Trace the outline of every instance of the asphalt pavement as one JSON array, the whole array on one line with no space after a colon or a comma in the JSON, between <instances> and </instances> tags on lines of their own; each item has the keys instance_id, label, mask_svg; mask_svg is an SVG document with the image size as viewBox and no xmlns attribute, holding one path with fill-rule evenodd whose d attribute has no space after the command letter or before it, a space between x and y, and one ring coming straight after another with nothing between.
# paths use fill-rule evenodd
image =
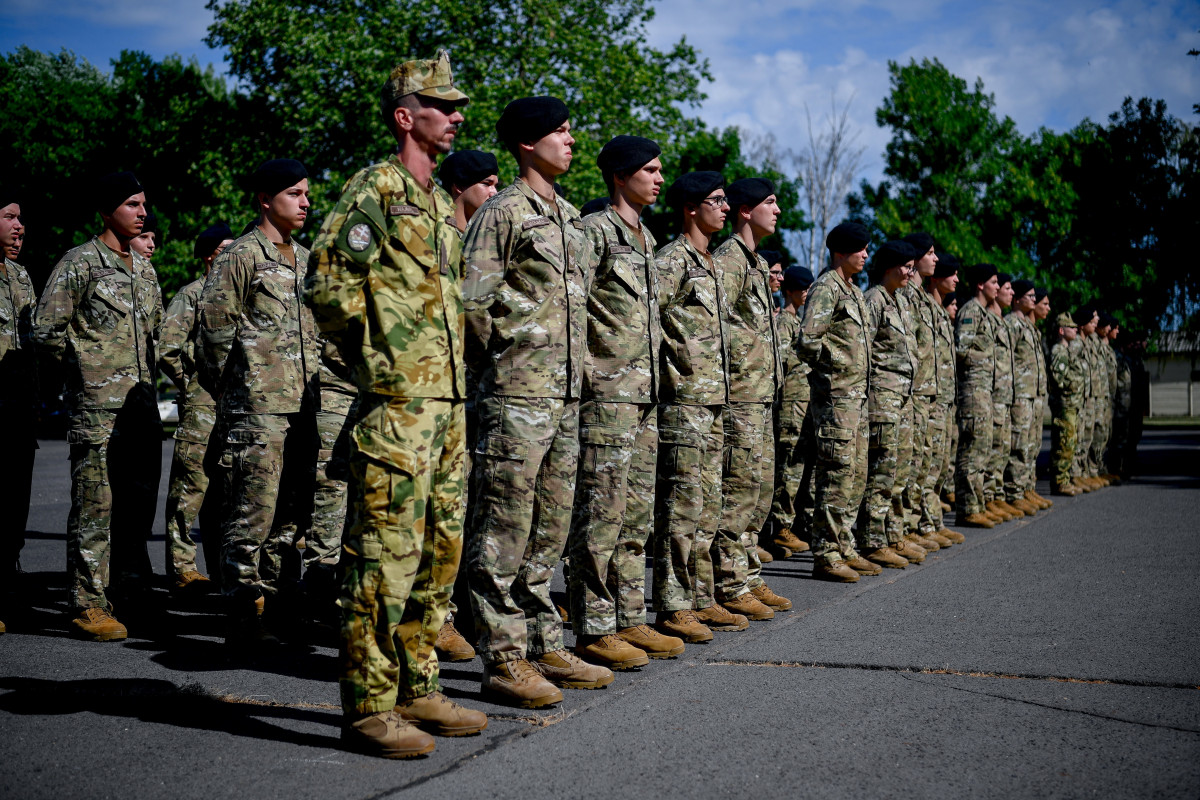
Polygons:
<instances>
[{"instance_id":1,"label":"asphalt pavement","mask_svg":"<svg viewBox=\"0 0 1200 800\"><path fill-rule=\"evenodd\" d=\"M530 712L483 703L477 696L481 662L444 665L445 694L490 713L490 726L481 736L440 740L428 758L392 762L342 751L334 648L288 645L279 656L251 664L230 658L221 644L221 621L211 603L178 608L160 585L145 609L116 610L132 633L125 642L95 644L66 636L65 536L70 487L64 442L46 440L39 451L28 542L23 553L25 613L4 618L10 632L0 638L0 798L379 798L404 796L485 798L742 797L1200 797L1200 570L1188 560L1200 531L1200 431L1146 431L1139 480L1075 498L1056 498L1053 510L988 531L964 530L968 542L930 556L925 563L844 586L813 580L808 555L766 565L764 576L795 608L740 633L718 633L711 645L689 645L683 657L622 674L604 691L567 691L560 707ZM161 574L163 559L161 499L150 555ZM163 447L164 489L170 442Z\"/></svg>"}]
</instances>

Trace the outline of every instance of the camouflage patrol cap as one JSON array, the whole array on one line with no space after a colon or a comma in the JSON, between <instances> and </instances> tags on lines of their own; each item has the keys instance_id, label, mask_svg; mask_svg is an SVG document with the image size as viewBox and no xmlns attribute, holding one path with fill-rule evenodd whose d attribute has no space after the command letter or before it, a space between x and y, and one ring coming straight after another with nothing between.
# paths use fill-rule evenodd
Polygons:
<instances>
[{"instance_id":1,"label":"camouflage patrol cap","mask_svg":"<svg viewBox=\"0 0 1200 800\"><path fill-rule=\"evenodd\" d=\"M407 61L395 66L381 88L381 104L386 106L396 99L413 93L432 98L448 101L458 105L466 105L469 101L469 97L454 86L450 60L447 51L442 49L432 59Z\"/></svg>"},{"instance_id":2,"label":"camouflage patrol cap","mask_svg":"<svg viewBox=\"0 0 1200 800\"><path fill-rule=\"evenodd\" d=\"M1075 322L1070 314L1066 312L1061 312L1056 318L1056 327L1065 328L1078 328L1079 326Z\"/></svg>"}]
</instances>

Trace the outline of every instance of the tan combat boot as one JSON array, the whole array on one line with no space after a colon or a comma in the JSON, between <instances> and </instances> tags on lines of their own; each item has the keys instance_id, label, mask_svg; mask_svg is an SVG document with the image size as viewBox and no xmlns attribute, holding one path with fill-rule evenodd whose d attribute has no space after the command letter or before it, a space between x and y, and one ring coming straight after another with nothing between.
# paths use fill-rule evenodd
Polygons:
<instances>
[{"instance_id":1,"label":"tan combat boot","mask_svg":"<svg viewBox=\"0 0 1200 800\"><path fill-rule=\"evenodd\" d=\"M469 709L447 698L439 691L434 691L422 697L410 699L396 706L396 711L404 721L413 723L430 733L441 736L455 737L477 734L487 728L488 720L485 713L475 710Z\"/></svg>"},{"instance_id":2,"label":"tan combat boot","mask_svg":"<svg viewBox=\"0 0 1200 800\"><path fill-rule=\"evenodd\" d=\"M944 500L939 499L939 503L943 514L949 513L953 510L952 505Z\"/></svg>"},{"instance_id":3,"label":"tan combat boot","mask_svg":"<svg viewBox=\"0 0 1200 800\"><path fill-rule=\"evenodd\" d=\"M213 582L205 576L194 570L190 570L176 576L170 589L172 593L183 595L194 595L205 594L213 590Z\"/></svg>"},{"instance_id":4,"label":"tan combat boot","mask_svg":"<svg viewBox=\"0 0 1200 800\"><path fill-rule=\"evenodd\" d=\"M848 566L845 562L839 560L831 563L820 561L814 563L813 576L819 579L844 583L852 583L860 580L859 573Z\"/></svg>"},{"instance_id":5,"label":"tan combat boot","mask_svg":"<svg viewBox=\"0 0 1200 800\"><path fill-rule=\"evenodd\" d=\"M995 527L994 521L988 516L980 512L965 515L956 523L963 526L974 527L989 529Z\"/></svg>"},{"instance_id":6,"label":"tan combat boot","mask_svg":"<svg viewBox=\"0 0 1200 800\"><path fill-rule=\"evenodd\" d=\"M997 505L1007 513L1014 519L1020 519L1033 514L1028 514L1022 509L1013 505L1006 500L997 500Z\"/></svg>"},{"instance_id":7,"label":"tan combat boot","mask_svg":"<svg viewBox=\"0 0 1200 800\"><path fill-rule=\"evenodd\" d=\"M860 555L856 553L848 558L844 558L844 562L849 567L861 575L872 576L878 575L882 573L883 568L865 559Z\"/></svg>"},{"instance_id":8,"label":"tan combat boot","mask_svg":"<svg viewBox=\"0 0 1200 800\"><path fill-rule=\"evenodd\" d=\"M531 664L544 678L558 687L576 689L600 689L610 684L615 680L612 671L606 667L588 663L566 649L562 649L531 658Z\"/></svg>"},{"instance_id":9,"label":"tan combat boot","mask_svg":"<svg viewBox=\"0 0 1200 800\"><path fill-rule=\"evenodd\" d=\"M952 491L945 493L943 498L946 502L952 506L956 503L956 493Z\"/></svg>"},{"instance_id":10,"label":"tan combat boot","mask_svg":"<svg viewBox=\"0 0 1200 800\"><path fill-rule=\"evenodd\" d=\"M374 756L399 759L426 755L434 750L435 743L432 737L401 718L393 709L365 716L355 720L345 719L342 728L342 741L349 749Z\"/></svg>"},{"instance_id":11,"label":"tan combat boot","mask_svg":"<svg viewBox=\"0 0 1200 800\"><path fill-rule=\"evenodd\" d=\"M1019 497L1014 500L1009 502L1009 504L1024 512L1028 516L1033 516L1041 510L1041 506L1030 501L1023 497Z\"/></svg>"},{"instance_id":12,"label":"tan combat boot","mask_svg":"<svg viewBox=\"0 0 1200 800\"><path fill-rule=\"evenodd\" d=\"M503 703L516 705L525 708L537 708L561 702L563 698L561 691L553 685L526 659L485 664L481 684L481 693Z\"/></svg>"},{"instance_id":13,"label":"tan combat boot","mask_svg":"<svg viewBox=\"0 0 1200 800\"><path fill-rule=\"evenodd\" d=\"M995 519L1001 523L1010 521L1016 517L1004 510L1002 506L995 500L985 502L985 510Z\"/></svg>"},{"instance_id":14,"label":"tan combat boot","mask_svg":"<svg viewBox=\"0 0 1200 800\"><path fill-rule=\"evenodd\" d=\"M645 666L649 661L647 654L615 634L599 635L579 634L574 650L575 655L593 664L598 664L612 670L620 671Z\"/></svg>"},{"instance_id":15,"label":"tan combat boot","mask_svg":"<svg viewBox=\"0 0 1200 800\"><path fill-rule=\"evenodd\" d=\"M776 546L790 550L793 554L810 551L810 547L808 543L803 541L792 532L790 528L784 527L778 530L772 540Z\"/></svg>"},{"instance_id":16,"label":"tan combat boot","mask_svg":"<svg viewBox=\"0 0 1200 800\"><path fill-rule=\"evenodd\" d=\"M1032 490L1028 490L1023 495L1025 500L1031 504L1037 506L1039 510L1048 510L1053 504L1053 503Z\"/></svg>"},{"instance_id":17,"label":"tan combat boot","mask_svg":"<svg viewBox=\"0 0 1200 800\"><path fill-rule=\"evenodd\" d=\"M889 547L899 556L909 563L923 563L927 554L926 550L906 539L900 540Z\"/></svg>"},{"instance_id":18,"label":"tan combat boot","mask_svg":"<svg viewBox=\"0 0 1200 800\"><path fill-rule=\"evenodd\" d=\"M470 643L456 629L451 619L447 618L437 635L434 646L440 660L451 662L462 662L474 659L476 652Z\"/></svg>"},{"instance_id":19,"label":"tan combat boot","mask_svg":"<svg viewBox=\"0 0 1200 800\"><path fill-rule=\"evenodd\" d=\"M2 634L6 633L6 627L2 620L0 620L0 634Z\"/></svg>"},{"instance_id":20,"label":"tan combat boot","mask_svg":"<svg viewBox=\"0 0 1200 800\"><path fill-rule=\"evenodd\" d=\"M1082 490L1072 483L1067 483L1065 484L1055 484L1052 488L1051 493L1054 495L1074 497L1082 493Z\"/></svg>"},{"instance_id":21,"label":"tan combat boot","mask_svg":"<svg viewBox=\"0 0 1200 800\"><path fill-rule=\"evenodd\" d=\"M938 532L939 535L949 540L954 544L960 544L966 541L966 537L961 533L946 528L942 528Z\"/></svg>"},{"instance_id":22,"label":"tan combat boot","mask_svg":"<svg viewBox=\"0 0 1200 800\"><path fill-rule=\"evenodd\" d=\"M940 549L946 549L953 546L954 542L950 539L944 536L939 532L936 531L922 534L923 538L929 539L936 542Z\"/></svg>"},{"instance_id":23,"label":"tan combat boot","mask_svg":"<svg viewBox=\"0 0 1200 800\"><path fill-rule=\"evenodd\" d=\"M767 586L765 582L751 587L750 592L760 603L775 611L789 611L793 606L792 601L777 594Z\"/></svg>"},{"instance_id":24,"label":"tan combat boot","mask_svg":"<svg viewBox=\"0 0 1200 800\"><path fill-rule=\"evenodd\" d=\"M645 624L640 624L618 630L616 635L629 644L643 651L650 658L662 659L674 658L684 653L685 647L683 639L672 635L665 635Z\"/></svg>"},{"instance_id":25,"label":"tan combat boot","mask_svg":"<svg viewBox=\"0 0 1200 800\"><path fill-rule=\"evenodd\" d=\"M917 532L905 534L904 539L920 547L927 552L935 552L940 550L940 545L934 540L921 535Z\"/></svg>"},{"instance_id":26,"label":"tan combat boot","mask_svg":"<svg viewBox=\"0 0 1200 800\"><path fill-rule=\"evenodd\" d=\"M903 569L911 563L905 558L899 555L895 550L890 547L884 546L866 552L864 558L869 561L883 567L890 568Z\"/></svg>"},{"instance_id":27,"label":"tan combat boot","mask_svg":"<svg viewBox=\"0 0 1200 800\"><path fill-rule=\"evenodd\" d=\"M764 564L773 562L774 558L770 552L759 546L755 545L755 550L758 556L760 563Z\"/></svg>"},{"instance_id":28,"label":"tan combat boot","mask_svg":"<svg viewBox=\"0 0 1200 800\"><path fill-rule=\"evenodd\" d=\"M691 609L668 612L660 612L657 617L655 627L669 637L677 637L688 643L706 643L712 641L713 637L712 630L697 619L696 615Z\"/></svg>"},{"instance_id":29,"label":"tan combat boot","mask_svg":"<svg viewBox=\"0 0 1200 800\"><path fill-rule=\"evenodd\" d=\"M749 620L742 614L732 613L719 603L715 603L703 609L696 609L694 613L698 621L715 631L732 632L746 630L749 626Z\"/></svg>"},{"instance_id":30,"label":"tan combat boot","mask_svg":"<svg viewBox=\"0 0 1200 800\"><path fill-rule=\"evenodd\" d=\"M78 616L71 620L71 634L77 638L98 642L126 639L128 634L126 627L115 619L107 609L99 608L86 608L81 611Z\"/></svg>"},{"instance_id":31,"label":"tan combat boot","mask_svg":"<svg viewBox=\"0 0 1200 800\"><path fill-rule=\"evenodd\" d=\"M1076 477L1072 479L1072 484L1083 493L1089 493L1095 490L1083 477Z\"/></svg>"},{"instance_id":32,"label":"tan combat boot","mask_svg":"<svg viewBox=\"0 0 1200 800\"><path fill-rule=\"evenodd\" d=\"M766 621L774 618L774 611L762 603L748 591L734 598L720 603L725 609L734 614L739 614L753 621Z\"/></svg>"}]
</instances>

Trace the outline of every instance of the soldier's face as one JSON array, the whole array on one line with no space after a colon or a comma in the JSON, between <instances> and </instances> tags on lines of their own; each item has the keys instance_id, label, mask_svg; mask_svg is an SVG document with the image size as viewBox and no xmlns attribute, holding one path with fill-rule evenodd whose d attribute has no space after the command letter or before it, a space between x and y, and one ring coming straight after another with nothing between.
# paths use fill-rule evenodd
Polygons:
<instances>
[{"instance_id":1,"label":"soldier's face","mask_svg":"<svg viewBox=\"0 0 1200 800\"><path fill-rule=\"evenodd\" d=\"M997 299L1000 288L997 276L991 276L985 283L980 285L980 291L985 301L990 304Z\"/></svg>"},{"instance_id":2,"label":"soldier's face","mask_svg":"<svg viewBox=\"0 0 1200 800\"><path fill-rule=\"evenodd\" d=\"M724 227L729 206L725 196L725 190L721 188L714 191L696 206L695 219L699 230L706 234L710 235L720 230Z\"/></svg>"},{"instance_id":3,"label":"soldier's face","mask_svg":"<svg viewBox=\"0 0 1200 800\"><path fill-rule=\"evenodd\" d=\"M784 271L781 264L777 264L770 267L769 272L769 284L772 292L778 291L782 284Z\"/></svg>"},{"instance_id":4,"label":"soldier's face","mask_svg":"<svg viewBox=\"0 0 1200 800\"><path fill-rule=\"evenodd\" d=\"M855 253L847 255L844 263L847 265L849 274L853 275L859 273L864 269L868 259L867 250L865 246L863 249Z\"/></svg>"},{"instance_id":5,"label":"soldier's face","mask_svg":"<svg viewBox=\"0 0 1200 800\"><path fill-rule=\"evenodd\" d=\"M956 300L945 307L951 319L951 320L955 320L956 316L958 305Z\"/></svg>"},{"instance_id":6,"label":"soldier's face","mask_svg":"<svg viewBox=\"0 0 1200 800\"><path fill-rule=\"evenodd\" d=\"M461 193L459 197L463 204L465 214L468 221L485 201L497 193L498 175L491 175L486 178L472 185Z\"/></svg>"},{"instance_id":7,"label":"soldier's face","mask_svg":"<svg viewBox=\"0 0 1200 800\"><path fill-rule=\"evenodd\" d=\"M275 227L282 231L296 231L304 227L310 205L308 180L303 178L300 182L268 198L264 195L260 195L261 208Z\"/></svg>"},{"instance_id":8,"label":"soldier's face","mask_svg":"<svg viewBox=\"0 0 1200 800\"><path fill-rule=\"evenodd\" d=\"M459 126L465 120L459 106L445 100L420 96L418 109L411 112L411 127L405 126L410 136L418 142L430 153L449 153Z\"/></svg>"},{"instance_id":9,"label":"soldier's face","mask_svg":"<svg viewBox=\"0 0 1200 800\"><path fill-rule=\"evenodd\" d=\"M928 277L933 275L938 259L935 251L932 246L923 256L915 262L915 267L916 273L923 277Z\"/></svg>"},{"instance_id":10,"label":"soldier's face","mask_svg":"<svg viewBox=\"0 0 1200 800\"><path fill-rule=\"evenodd\" d=\"M1115 325L1110 328L1108 334L1108 338L1110 341L1114 341L1117 339L1119 332L1119 326Z\"/></svg>"},{"instance_id":11,"label":"soldier's face","mask_svg":"<svg viewBox=\"0 0 1200 800\"><path fill-rule=\"evenodd\" d=\"M999 286L997 295L997 299L1000 305L1006 307L1011 306L1013 299L1013 291L1011 283L1007 282Z\"/></svg>"},{"instance_id":12,"label":"soldier's face","mask_svg":"<svg viewBox=\"0 0 1200 800\"><path fill-rule=\"evenodd\" d=\"M664 180L662 174L662 165L659 158L655 158L632 173L625 179L615 178L614 183L618 190L623 193L627 200L644 207L653 204L657 199Z\"/></svg>"},{"instance_id":13,"label":"soldier's face","mask_svg":"<svg viewBox=\"0 0 1200 800\"><path fill-rule=\"evenodd\" d=\"M1038 301L1035 306L1035 311L1038 319L1043 320L1047 318L1051 308L1048 294Z\"/></svg>"},{"instance_id":14,"label":"soldier's face","mask_svg":"<svg viewBox=\"0 0 1200 800\"><path fill-rule=\"evenodd\" d=\"M24 227L21 218L21 209L17 203L12 203L0 209L0 248L3 252L3 257L15 260L19 255L24 234Z\"/></svg>"},{"instance_id":15,"label":"soldier's face","mask_svg":"<svg viewBox=\"0 0 1200 800\"><path fill-rule=\"evenodd\" d=\"M140 234L146 217L145 198L145 193L138 193L127 199L109 214L100 214L105 226L118 235L127 239L132 239Z\"/></svg>"},{"instance_id":16,"label":"soldier's face","mask_svg":"<svg viewBox=\"0 0 1200 800\"><path fill-rule=\"evenodd\" d=\"M1064 340L1069 342L1075 340L1078 334L1078 329L1074 327L1060 327L1060 335Z\"/></svg>"},{"instance_id":17,"label":"soldier's face","mask_svg":"<svg viewBox=\"0 0 1200 800\"><path fill-rule=\"evenodd\" d=\"M777 203L776 195L770 195L751 210L749 220L753 231L757 236L764 237L775 232L778 218L781 214L781 210Z\"/></svg>"},{"instance_id":18,"label":"soldier's face","mask_svg":"<svg viewBox=\"0 0 1200 800\"><path fill-rule=\"evenodd\" d=\"M938 293L943 296L947 295L955 290L959 280L957 273L953 273L945 277L936 279L935 283Z\"/></svg>"},{"instance_id":19,"label":"soldier's face","mask_svg":"<svg viewBox=\"0 0 1200 800\"><path fill-rule=\"evenodd\" d=\"M148 259L152 258L156 249L156 234L152 231L139 234L130 241L130 249Z\"/></svg>"},{"instance_id":20,"label":"soldier's face","mask_svg":"<svg viewBox=\"0 0 1200 800\"><path fill-rule=\"evenodd\" d=\"M1031 313L1036 306L1035 291L1031 289L1019 298L1014 298L1014 307L1018 310L1027 315Z\"/></svg>"},{"instance_id":21,"label":"soldier's face","mask_svg":"<svg viewBox=\"0 0 1200 800\"><path fill-rule=\"evenodd\" d=\"M1079 328L1080 333L1084 335L1091 335L1096 331L1096 327L1098 323L1098 315L1094 314L1090 320Z\"/></svg>"},{"instance_id":22,"label":"soldier's face","mask_svg":"<svg viewBox=\"0 0 1200 800\"><path fill-rule=\"evenodd\" d=\"M558 128L530 145L524 144L520 146L531 154L535 168L544 174L554 176L565 174L569 169L573 155L571 146L576 142L570 132L570 124L567 120Z\"/></svg>"}]
</instances>

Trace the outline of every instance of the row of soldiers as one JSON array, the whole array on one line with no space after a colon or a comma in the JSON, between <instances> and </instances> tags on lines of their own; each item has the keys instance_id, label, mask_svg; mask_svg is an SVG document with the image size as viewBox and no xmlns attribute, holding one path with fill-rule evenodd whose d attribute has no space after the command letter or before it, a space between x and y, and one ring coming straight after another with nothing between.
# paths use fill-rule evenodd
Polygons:
<instances>
[{"instance_id":1,"label":"row of soldiers","mask_svg":"<svg viewBox=\"0 0 1200 800\"><path fill-rule=\"evenodd\" d=\"M291 237L305 225L310 205L305 167L293 158L267 161L250 177L259 219L237 237L224 225L204 231L195 245L207 277L183 288L164 313L153 268L133 247L146 223L145 193L130 172L104 177L95 194L105 231L61 259L31 315L28 339L67 363L73 493L67 540L74 633L110 641L128 633L113 614L110 587L134 598L150 573L144 546L154 510L158 431L153 389L156 364L180 387L180 410L168 502L168 567L177 593L206 591L216 581L227 600L230 646L259 651L329 618L329 598L337 596L344 737L350 747L390 758L429 753L437 736L478 733L488 719L440 694L437 656L483 659L482 693L530 709L562 701L561 688L601 689L617 670L639 667L792 608L762 577L762 558L812 549L817 577L846 582L923 560L927 552L965 539L943 525L939 490L957 429L959 521L989 527L987 502L1034 500L1029 417L1006 439L1007 423L979 409L998 409L994 267L952 325L946 309L960 266L919 232L877 248L865 297L854 277L867 266L869 231L856 223L839 224L827 237L831 267L819 277L792 267L780 282L787 304L774 316L768 262L757 250L781 214L771 182L697 171L679 176L666 191L681 233L661 248L640 218L665 185L657 143L619 135L597 157L610 196L585 217L554 190L573 159L569 108L555 97L528 97L508 103L497 125L497 137L517 163L518 179L498 192L495 156L470 150L447 157L469 100L453 81L446 53L402 64L383 82L380 109L398 152L351 177L309 251ZM569 557L568 608L577 643L568 650L549 583L562 556ZM220 535L202 537L212 575L201 575L190 530L207 503ZM474 612L475 648L453 626L455 581ZM654 625L647 624L646 561L652 562ZM1013 311L1031 331L1035 312L1022 298ZM713 250L713 239L728 223L732 235ZM992 469L993 439L1007 457Z\"/></svg>"}]
</instances>

